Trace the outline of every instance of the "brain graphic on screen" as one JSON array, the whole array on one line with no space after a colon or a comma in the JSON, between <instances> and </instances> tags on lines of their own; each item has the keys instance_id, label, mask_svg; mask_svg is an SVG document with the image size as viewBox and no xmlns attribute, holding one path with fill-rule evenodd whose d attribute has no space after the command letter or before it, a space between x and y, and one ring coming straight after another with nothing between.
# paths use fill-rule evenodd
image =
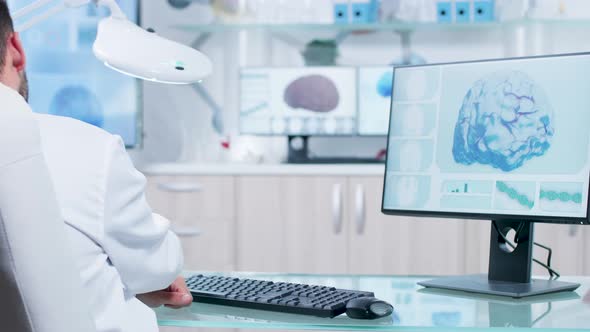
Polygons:
<instances>
[{"instance_id":1,"label":"brain graphic on screen","mask_svg":"<svg viewBox=\"0 0 590 332\"><path fill-rule=\"evenodd\" d=\"M286 104L295 109L302 109L315 112L322 113L330 112L336 109L340 101L340 97L337 86L332 79L322 75L308 75L297 79L290 83L287 87L284 94L284 100Z\"/></svg>"},{"instance_id":2,"label":"brain graphic on screen","mask_svg":"<svg viewBox=\"0 0 590 332\"><path fill-rule=\"evenodd\" d=\"M517 169L530 159L544 155L550 147L554 133L553 124L553 111L548 99L541 87L536 84L527 74L517 71L499 71L475 82L464 98L454 130L453 154L455 162L466 165L471 165L475 163L488 165L506 172Z\"/></svg>"}]
</instances>

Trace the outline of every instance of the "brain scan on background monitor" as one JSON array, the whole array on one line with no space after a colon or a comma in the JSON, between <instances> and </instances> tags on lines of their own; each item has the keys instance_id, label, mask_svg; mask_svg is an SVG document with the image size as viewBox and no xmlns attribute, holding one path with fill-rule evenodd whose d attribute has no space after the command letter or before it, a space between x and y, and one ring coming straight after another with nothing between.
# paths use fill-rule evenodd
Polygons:
<instances>
[{"instance_id":1,"label":"brain scan on background monitor","mask_svg":"<svg viewBox=\"0 0 590 332\"><path fill-rule=\"evenodd\" d=\"M356 134L356 73L354 68L338 67L271 68L258 67L260 68L242 68L240 75L240 133L256 135L280 135L303 136L312 135L339 136L352 135Z\"/></svg>"},{"instance_id":2,"label":"brain scan on background monitor","mask_svg":"<svg viewBox=\"0 0 590 332\"><path fill-rule=\"evenodd\" d=\"M396 68L392 98L388 156L383 205L384 211L447 212L471 214L573 218L587 218L590 165L589 161L590 119L590 54L570 55L445 64Z\"/></svg>"}]
</instances>

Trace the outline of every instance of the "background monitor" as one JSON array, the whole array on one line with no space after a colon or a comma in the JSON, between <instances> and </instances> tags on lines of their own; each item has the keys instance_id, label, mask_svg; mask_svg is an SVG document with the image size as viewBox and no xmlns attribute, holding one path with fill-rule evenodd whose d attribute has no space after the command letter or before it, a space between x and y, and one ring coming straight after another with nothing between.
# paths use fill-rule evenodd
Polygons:
<instances>
[{"instance_id":1,"label":"background monitor","mask_svg":"<svg viewBox=\"0 0 590 332\"><path fill-rule=\"evenodd\" d=\"M368 67L359 67L358 72L358 134L362 136L387 136L389 120L391 99L393 83L393 66L372 66Z\"/></svg>"},{"instance_id":2,"label":"background monitor","mask_svg":"<svg viewBox=\"0 0 590 332\"><path fill-rule=\"evenodd\" d=\"M356 135L356 69L344 67L304 67L300 68L242 68L240 74L240 133L254 135L317 136L345 136Z\"/></svg>"},{"instance_id":3,"label":"background monitor","mask_svg":"<svg viewBox=\"0 0 590 332\"><path fill-rule=\"evenodd\" d=\"M590 86L590 54L541 57L396 68L395 72L383 206L384 211L392 213L414 213L445 216L524 219L538 221L588 223L589 160Z\"/></svg>"},{"instance_id":4,"label":"background monitor","mask_svg":"<svg viewBox=\"0 0 590 332\"><path fill-rule=\"evenodd\" d=\"M403 67L395 68L382 209L385 214L487 219L492 221L490 240L490 257L488 275L458 276L439 278L418 283L428 287L507 296L518 298L555 292L575 290L580 284L551 280L531 279L534 221L543 222L589 224L588 199L590 172L590 92L590 53ZM510 230L515 230L515 245L506 236ZM548 268L553 278L555 271Z\"/></svg>"},{"instance_id":5,"label":"background monitor","mask_svg":"<svg viewBox=\"0 0 590 332\"><path fill-rule=\"evenodd\" d=\"M141 121L140 84L137 80L111 70L98 61L92 52L92 46L96 37L98 21L109 14L108 9L90 4L77 9L66 11L22 33L23 42L28 58L27 72L30 89L30 97L29 102L34 112L72 117L102 128L111 133L121 136L127 147L134 147L140 144ZM139 0L119 1L119 5L131 21L137 22L139 13ZM22 8L32 2L28 0L9 0L10 8Z\"/></svg>"}]
</instances>

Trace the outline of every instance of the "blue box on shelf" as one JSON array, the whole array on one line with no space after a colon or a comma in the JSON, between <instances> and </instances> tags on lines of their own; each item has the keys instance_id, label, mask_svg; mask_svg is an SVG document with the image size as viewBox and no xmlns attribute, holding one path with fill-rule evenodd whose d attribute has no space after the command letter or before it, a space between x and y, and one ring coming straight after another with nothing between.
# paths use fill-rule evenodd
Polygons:
<instances>
[{"instance_id":1,"label":"blue box on shelf","mask_svg":"<svg viewBox=\"0 0 590 332\"><path fill-rule=\"evenodd\" d=\"M438 1L437 4L437 21L440 23L451 23L452 21L452 5L450 1Z\"/></svg>"},{"instance_id":2,"label":"blue box on shelf","mask_svg":"<svg viewBox=\"0 0 590 332\"><path fill-rule=\"evenodd\" d=\"M382 0L370 0L369 5L370 3L370 9L369 22L373 23L377 22L379 18L380 2Z\"/></svg>"},{"instance_id":3,"label":"blue box on shelf","mask_svg":"<svg viewBox=\"0 0 590 332\"><path fill-rule=\"evenodd\" d=\"M346 3L338 3L334 4L334 22L337 23L349 23L349 5L346 1Z\"/></svg>"},{"instance_id":4,"label":"blue box on shelf","mask_svg":"<svg viewBox=\"0 0 590 332\"><path fill-rule=\"evenodd\" d=\"M494 0L489 0L485 1L474 1L474 22L490 22L495 20L494 12Z\"/></svg>"},{"instance_id":5,"label":"blue box on shelf","mask_svg":"<svg viewBox=\"0 0 590 332\"><path fill-rule=\"evenodd\" d=\"M455 22L460 23L467 23L471 21L471 2L469 1L456 1L455 4Z\"/></svg>"},{"instance_id":6,"label":"blue box on shelf","mask_svg":"<svg viewBox=\"0 0 590 332\"><path fill-rule=\"evenodd\" d=\"M354 23L369 23L370 21L371 11L371 4L367 2L363 3L358 3L354 2L356 3L352 3L351 7L352 17L351 22Z\"/></svg>"}]
</instances>

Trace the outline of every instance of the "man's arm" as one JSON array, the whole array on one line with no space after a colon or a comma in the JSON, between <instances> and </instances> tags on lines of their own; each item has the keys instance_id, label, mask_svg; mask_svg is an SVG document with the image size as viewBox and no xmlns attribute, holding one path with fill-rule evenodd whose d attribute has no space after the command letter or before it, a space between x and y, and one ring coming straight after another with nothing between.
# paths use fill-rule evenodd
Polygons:
<instances>
[{"instance_id":1,"label":"man's arm","mask_svg":"<svg viewBox=\"0 0 590 332\"><path fill-rule=\"evenodd\" d=\"M169 229L170 222L157 214L153 214L145 199L145 178L133 165L120 138L116 137L111 145L109 153L110 157L107 163L105 176L106 180L104 202L104 238L103 248L120 274L128 295L134 295L164 289L171 285L180 272L183 264L182 250L178 238Z\"/></svg>"}]
</instances>

